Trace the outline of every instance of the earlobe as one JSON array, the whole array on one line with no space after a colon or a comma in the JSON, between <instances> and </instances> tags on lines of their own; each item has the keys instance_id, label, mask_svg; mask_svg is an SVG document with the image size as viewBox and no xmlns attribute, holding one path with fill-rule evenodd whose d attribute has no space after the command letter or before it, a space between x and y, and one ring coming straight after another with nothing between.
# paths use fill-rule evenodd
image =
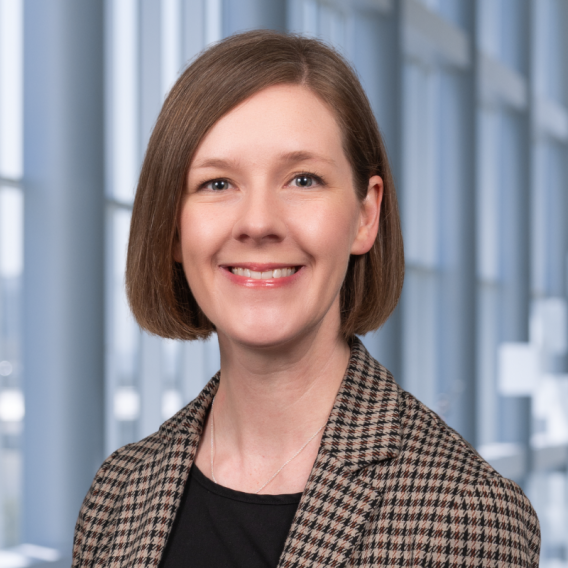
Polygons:
<instances>
[{"instance_id":1,"label":"earlobe","mask_svg":"<svg viewBox=\"0 0 568 568\"><path fill-rule=\"evenodd\" d=\"M359 228L351 250L351 254L358 255L367 253L372 247L375 241L378 231L380 216L381 205L383 196L383 179L379 176L374 176L369 179L367 195L361 204L360 219Z\"/></svg>"}]
</instances>

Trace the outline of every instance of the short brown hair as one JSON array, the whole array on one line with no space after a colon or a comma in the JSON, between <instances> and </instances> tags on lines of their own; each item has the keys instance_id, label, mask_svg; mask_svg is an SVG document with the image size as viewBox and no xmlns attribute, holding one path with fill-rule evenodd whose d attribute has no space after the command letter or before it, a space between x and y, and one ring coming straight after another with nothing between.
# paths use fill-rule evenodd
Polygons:
<instances>
[{"instance_id":1,"label":"short brown hair","mask_svg":"<svg viewBox=\"0 0 568 568\"><path fill-rule=\"evenodd\" d=\"M177 238L177 218L189 168L198 145L217 121L244 100L263 89L278 84L305 85L330 107L335 115L343 135L343 147L353 170L354 184L359 198L364 200L370 176L379 175L383 178L384 190L378 234L372 249L364 255L352 255L340 294L341 328L345 338L375 330L383 324L396 306L401 292L404 274L403 244L395 189L384 144L368 100L354 71L337 52L315 39L269 31L253 31L229 37L203 52L184 72L173 87L163 106L150 139L141 171L133 208L126 268L126 289L132 311L141 328L163 337L188 340L207 337L215 328L199 307L188 285L182 266L173 260L173 247Z\"/></svg>"}]
</instances>

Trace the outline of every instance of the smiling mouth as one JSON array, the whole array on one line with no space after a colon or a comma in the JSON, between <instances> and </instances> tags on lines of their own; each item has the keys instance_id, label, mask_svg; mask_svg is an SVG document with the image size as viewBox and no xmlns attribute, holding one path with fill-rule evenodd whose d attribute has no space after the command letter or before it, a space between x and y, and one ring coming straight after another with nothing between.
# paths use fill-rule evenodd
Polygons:
<instances>
[{"instance_id":1,"label":"smiling mouth","mask_svg":"<svg viewBox=\"0 0 568 568\"><path fill-rule=\"evenodd\" d=\"M258 280L278 279L291 276L298 271L298 267L293 267L281 268L265 271L255 271L247 268L231 267L230 270L233 274L247 278Z\"/></svg>"}]
</instances>

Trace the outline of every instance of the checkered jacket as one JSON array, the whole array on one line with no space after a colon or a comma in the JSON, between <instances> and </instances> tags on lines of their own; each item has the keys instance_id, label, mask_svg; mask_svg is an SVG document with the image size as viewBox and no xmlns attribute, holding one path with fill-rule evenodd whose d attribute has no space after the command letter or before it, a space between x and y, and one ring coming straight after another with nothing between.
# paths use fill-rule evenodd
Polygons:
<instances>
[{"instance_id":1,"label":"checkered jacket","mask_svg":"<svg viewBox=\"0 0 568 568\"><path fill-rule=\"evenodd\" d=\"M437 415L396 385L390 373L373 359L358 340L353 341L350 362L325 429L318 454L290 530L278 567L404 567L437 568L472 567L538 567L540 536L538 520L527 498L515 483L498 475L458 434L447 426ZM156 433L139 442L125 446L110 456L99 470L81 508L75 532L73 567L156 567L160 562L200 439L200 435L218 383L218 375L212 379L197 398L168 421Z\"/></svg>"}]
</instances>

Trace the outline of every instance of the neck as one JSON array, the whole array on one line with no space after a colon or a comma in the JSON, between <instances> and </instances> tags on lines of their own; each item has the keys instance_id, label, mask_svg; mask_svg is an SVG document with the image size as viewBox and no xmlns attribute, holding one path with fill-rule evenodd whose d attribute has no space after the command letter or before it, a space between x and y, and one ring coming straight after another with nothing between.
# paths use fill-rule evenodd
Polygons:
<instances>
[{"instance_id":1,"label":"neck","mask_svg":"<svg viewBox=\"0 0 568 568\"><path fill-rule=\"evenodd\" d=\"M276 443L282 452L282 444L294 446L298 436L305 437L308 431L315 430L326 421L345 372L349 357L349 346L340 335L328 336L322 332L281 348L258 350L228 342L221 334L219 338L221 353L221 380L216 400L219 419L231 426L231 441L244 449L248 441L267 446L266 451Z\"/></svg>"},{"instance_id":2,"label":"neck","mask_svg":"<svg viewBox=\"0 0 568 568\"><path fill-rule=\"evenodd\" d=\"M219 332L221 356L221 379L214 406L215 434L215 475L222 485L249 492L255 491L287 460L292 456L326 423L348 364L350 351L346 341L339 333L327 333L319 331L285 346L259 349L236 344ZM302 452L266 488L265 492L282 493L302 491L316 456L323 428ZM209 471L211 432L209 419L196 462L202 471Z\"/></svg>"}]
</instances>

